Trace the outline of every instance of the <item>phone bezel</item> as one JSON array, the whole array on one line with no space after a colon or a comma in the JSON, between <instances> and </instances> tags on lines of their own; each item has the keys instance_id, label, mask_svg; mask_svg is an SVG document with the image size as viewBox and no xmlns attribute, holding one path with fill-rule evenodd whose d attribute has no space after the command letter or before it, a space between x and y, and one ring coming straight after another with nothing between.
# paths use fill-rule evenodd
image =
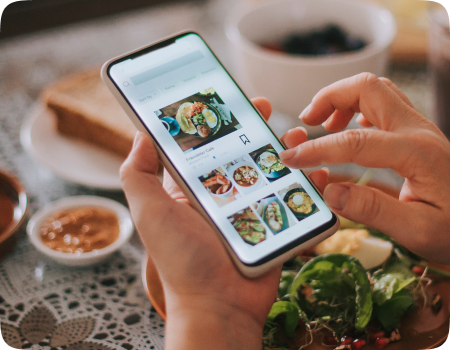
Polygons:
<instances>
[{"instance_id":1,"label":"phone bezel","mask_svg":"<svg viewBox=\"0 0 450 350\"><path fill-rule=\"evenodd\" d=\"M106 71L109 79L134 113L173 168L178 174L180 178L203 210L209 216L209 221L213 224L216 231L219 232L230 248L241 263L248 267L258 267L288 252L294 248L308 241L333 228L339 220L332 211L332 218L327 222L317 227L308 233L287 244L266 256L252 263L248 263L242 260L214 220L209 214L207 210L201 203L195 192L191 188L189 184L180 173L166 152L161 146L128 99L111 76L110 71L113 65L120 63L131 58L135 58L170 45L176 42L176 40L188 35L195 35L199 37L239 90L244 97L248 100L256 114L260 117L262 122L266 124L267 127L273 135L280 143L286 149L285 145L279 139L253 104L230 74L222 63L202 37L197 32L191 31L185 31L150 45L144 47L133 52L112 60L107 64ZM308 177L302 170L298 169L315 190L323 201L323 197Z\"/></svg>"}]
</instances>

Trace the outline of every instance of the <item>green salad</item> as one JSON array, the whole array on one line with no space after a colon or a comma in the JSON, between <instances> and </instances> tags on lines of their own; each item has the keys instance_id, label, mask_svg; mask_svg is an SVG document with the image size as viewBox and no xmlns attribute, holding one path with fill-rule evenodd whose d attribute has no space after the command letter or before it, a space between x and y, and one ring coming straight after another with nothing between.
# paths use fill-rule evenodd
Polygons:
<instances>
[{"instance_id":1,"label":"green salad","mask_svg":"<svg viewBox=\"0 0 450 350\"><path fill-rule=\"evenodd\" d=\"M284 264L278 291L278 297L269 314L264 329L263 349L289 349L289 338L297 338L296 330L306 327L306 334L299 349L306 348L315 341L314 337L321 336L321 342L333 349L361 350L367 343L373 343L378 348L382 348L393 342L401 340L401 335L398 329L402 317L411 312L420 300L420 305L428 305L437 313L442 305L438 295L428 295L424 282L432 282L427 273L432 272L434 276L450 277L449 273L429 267L416 256L379 231L364 228L370 231L371 235L392 242L394 247L391 255L382 265L367 271L355 257L343 254L327 254L316 256L298 257ZM361 228L362 226L347 221L346 224Z\"/></svg>"}]
</instances>

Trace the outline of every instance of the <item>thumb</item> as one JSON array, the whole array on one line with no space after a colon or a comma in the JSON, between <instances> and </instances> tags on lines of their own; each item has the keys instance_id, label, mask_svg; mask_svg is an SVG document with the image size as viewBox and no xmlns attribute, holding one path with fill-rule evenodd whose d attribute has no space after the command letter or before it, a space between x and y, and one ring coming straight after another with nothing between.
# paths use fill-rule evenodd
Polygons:
<instances>
[{"instance_id":1,"label":"thumb","mask_svg":"<svg viewBox=\"0 0 450 350\"><path fill-rule=\"evenodd\" d=\"M369 187L346 183L335 184L327 185L324 192L324 199L331 209L336 213L351 220L379 230L389 235L398 240L400 244L403 237L399 237L399 233L404 231L405 223L410 222L414 219L414 215L410 207L405 203L377 189Z\"/></svg>"},{"instance_id":2,"label":"thumb","mask_svg":"<svg viewBox=\"0 0 450 350\"><path fill-rule=\"evenodd\" d=\"M142 133L138 133L135 140L132 151L122 166L120 174L125 194L128 201L134 222L139 233L146 233L141 236L145 246L149 247L152 240L157 244L160 240L153 240L153 236L157 236L164 224L172 209L174 202L170 196L164 190L161 182L157 176L158 166L158 156L156 150L150 137Z\"/></svg>"}]
</instances>

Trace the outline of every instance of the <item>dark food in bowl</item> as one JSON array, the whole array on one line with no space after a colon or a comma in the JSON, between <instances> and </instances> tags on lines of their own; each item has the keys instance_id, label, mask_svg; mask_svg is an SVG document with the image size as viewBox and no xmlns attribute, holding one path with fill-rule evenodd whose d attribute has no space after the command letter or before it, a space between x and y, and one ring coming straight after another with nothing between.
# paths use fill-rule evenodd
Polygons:
<instances>
[{"instance_id":1,"label":"dark food in bowl","mask_svg":"<svg viewBox=\"0 0 450 350\"><path fill-rule=\"evenodd\" d=\"M252 167L250 166L241 166L234 171L234 179L237 183L239 185L243 187L249 187L255 185L258 180L258 174L256 170Z\"/></svg>"},{"instance_id":2,"label":"dark food in bowl","mask_svg":"<svg viewBox=\"0 0 450 350\"><path fill-rule=\"evenodd\" d=\"M17 239L17 235L20 231L19 229L21 224L25 218L27 207L27 196L25 190L18 179L11 174L0 171L0 259L3 259L12 249Z\"/></svg>"},{"instance_id":3,"label":"dark food in bowl","mask_svg":"<svg viewBox=\"0 0 450 350\"><path fill-rule=\"evenodd\" d=\"M360 50L366 46L366 42L360 38L350 35L338 25L331 24L321 29L303 33L293 33L277 42L273 42L262 44L263 47L273 51L282 52L294 55L317 56L328 55L340 53L349 52Z\"/></svg>"},{"instance_id":4,"label":"dark food in bowl","mask_svg":"<svg viewBox=\"0 0 450 350\"><path fill-rule=\"evenodd\" d=\"M40 231L40 236L44 244L51 249L66 253L79 253L89 252L104 248L116 241L119 236L120 227L116 214L110 210L101 208L87 207L82 207L56 213L50 216L42 225Z\"/></svg>"},{"instance_id":5,"label":"dark food in bowl","mask_svg":"<svg viewBox=\"0 0 450 350\"><path fill-rule=\"evenodd\" d=\"M13 220L14 216L14 205L10 197L0 188L0 234L1 236L6 230Z\"/></svg>"}]
</instances>

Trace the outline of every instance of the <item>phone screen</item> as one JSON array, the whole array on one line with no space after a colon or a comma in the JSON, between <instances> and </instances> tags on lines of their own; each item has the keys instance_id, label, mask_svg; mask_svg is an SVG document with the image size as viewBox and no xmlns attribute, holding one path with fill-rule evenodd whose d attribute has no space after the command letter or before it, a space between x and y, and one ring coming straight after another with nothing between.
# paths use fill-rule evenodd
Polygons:
<instances>
[{"instance_id":1,"label":"phone screen","mask_svg":"<svg viewBox=\"0 0 450 350\"><path fill-rule=\"evenodd\" d=\"M300 170L291 169L282 164L278 154L285 149L200 36L194 33L188 33L170 41L113 62L109 67L108 74L167 157L243 263L251 266L260 264L300 243L313 237L334 224L335 218L313 186Z\"/></svg>"}]
</instances>

